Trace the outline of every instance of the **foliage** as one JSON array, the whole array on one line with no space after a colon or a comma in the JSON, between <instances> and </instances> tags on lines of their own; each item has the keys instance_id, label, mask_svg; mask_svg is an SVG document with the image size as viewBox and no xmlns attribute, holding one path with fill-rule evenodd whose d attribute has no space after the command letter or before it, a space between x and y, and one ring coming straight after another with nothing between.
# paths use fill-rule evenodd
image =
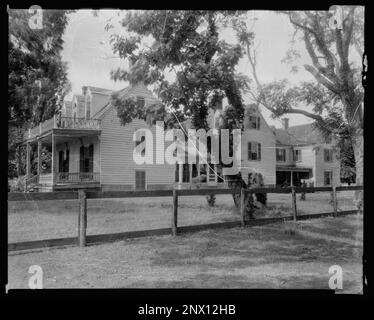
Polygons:
<instances>
[{"instance_id":1,"label":"foliage","mask_svg":"<svg viewBox=\"0 0 374 320\"><path fill-rule=\"evenodd\" d=\"M22 139L22 134L26 128L35 125L53 116L59 109L66 93L71 89L67 78L66 64L61 60L61 52L63 44L62 36L68 21L67 14L71 11L57 10L43 10L43 29L31 29L28 24L30 16L27 9L8 9L9 17L8 64L8 165L11 169L9 175L14 175L16 156L15 152L18 144Z\"/></svg>"},{"instance_id":2,"label":"foliage","mask_svg":"<svg viewBox=\"0 0 374 320\"><path fill-rule=\"evenodd\" d=\"M161 118L167 113L163 108L176 112L180 111L183 116L180 121L190 118L195 129L208 128L206 120L209 108L214 106L217 100L226 95L235 112L231 114L241 121L243 112L241 92L248 87L248 79L244 76L235 74L235 67L242 55L242 51L239 45L231 45L219 39L219 28L224 20L240 14L236 12L218 11L159 11L129 12L122 21L122 25L131 36L112 35L112 41L113 51L122 58L132 60L133 67L128 71L119 69L112 72L113 79L130 81L132 84L143 80L145 84L152 84L165 107L159 106L162 111L153 113ZM123 123L127 123L135 116L141 116L144 120L145 112L134 109L134 105L126 105L122 103L122 109L118 110L121 103L118 96L112 96ZM146 38L152 38L152 44L146 47L140 43ZM165 78L167 74L175 76L175 80L170 81Z\"/></svg>"}]
</instances>

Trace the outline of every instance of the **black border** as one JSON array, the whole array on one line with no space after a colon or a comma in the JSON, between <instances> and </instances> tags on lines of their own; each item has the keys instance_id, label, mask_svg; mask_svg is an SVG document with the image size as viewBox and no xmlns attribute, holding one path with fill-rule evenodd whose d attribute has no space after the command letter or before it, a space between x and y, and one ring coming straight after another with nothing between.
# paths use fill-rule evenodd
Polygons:
<instances>
[{"instance_id":1,"label":"black border","mask_svg":"<svg viewBox=\"0 0 374 320\"><path fill-rule=\"evenodd\" d=\"M345 301L349 300L358 301L372 299L373 295L369 285L371 273L369 265L372 249L369 244L370 243L372 220L368 201L364 202L364 258L364 271L367 281L364 285L364 295L335 295L331 290L267 290L233 289L125 289L121 290L113 289L71 289L59 290L55 289L35 290L12 290L5 294L5 285L7 281L7 224L7 183L5 175L7 167L5 156L2 157L4 172L1 207L1 256L2 260L1 275L1 297L9 301L28 300L32 301L43 300L80 300L84 299L103 300L125 300L132 303L133 309L126 311L126 315L136 315L136 309L146 303L156 305L169 301L168 305L173 305L177 302L182 303L209 303L234 304L238 306L240 314L245 313L251 314L252 306L248 301L253 300L262 301L275 299L284 301L295 300L325 300L330 301L334 300ZM157 3L159 9L237 9L250 10L254 9L277 10L305 10L309 9L326 10L337 2L325 2L321 5L313 1L299 2L295 4L280 2L273 5L255 1L237 4L234 8L232 2L216 3L216 8L204 8L201 1L197 5L190 2L177 2L167 5ZM46 1L36 2L9 2L11 8L26 8L36 4L42 7L54 9L114 8L143 9L156 9L156 3L128 3L121 1L106 1L99 4L95 1L81 1L73 6L64 2L46 3ZM369 43L368 39L370 19L367 5L363 2L352 1L346 4L365 5L365 44ZM5 4L2 8L2 29L5 43L8 36L8 18ZM370 165L369 144L370 134L367 129L364 133L364 143L365 151L364 163ZM364 121L365 128L369 127L370 112L370 108L365 108ZM372 181L369 177L371 166L365 164L364 171L365 181ZM368 85L368 75L367 75L365 95L365 106L369 106ZM5 124L0 127L5 132L6 107L0 109L5 115L1 118ZM6 51L2 49L4 70L7 66ZM370 199L369 189L367 186L364 191L365 199ZM7 74L3 71L4 89L6 85ZM368 44L365 48L367 56L369 51ZM4 142L5 133L2 138Z\"/></svg>"}]
</instances>

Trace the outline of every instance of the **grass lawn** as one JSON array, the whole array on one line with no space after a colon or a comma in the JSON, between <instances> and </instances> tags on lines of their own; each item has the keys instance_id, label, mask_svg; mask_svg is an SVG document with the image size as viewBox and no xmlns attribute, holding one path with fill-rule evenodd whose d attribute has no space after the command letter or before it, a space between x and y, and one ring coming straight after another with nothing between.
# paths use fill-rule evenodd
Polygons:
<instances>
[{"instance_id":1,"label":"grass lawn","mask_svg":"<svg viewBox=\"0 0 374 320\"><path fill-rule=\"evenodd\" d=\"M99 234L151 229L170 227L170 223L172 208L172 197L167 197L159 198L101 199L94 199L88 200L88 234ZM8 202L8 243L24 241L66 237L73 237L77 235L78 210L78 200L57 200L53 201L30 201ZM218 195L215 207L209 207L204 196L179 197L178 225L182 226L235 220L239 220L239 214L230 195ZM292 210L290 194L269 194L267 208L256 212L255 216L259 218L290 215ZM332 211L332 207L329 201L330 197L329 193L306 194L306 201L299 201L299 194L297 203L299 214L319 213ZM352 192L338 193L339 205L339 210L349 210L354 208L352 201Z\"/></svg>"},{"instance_id":2,"label":"grass lawn","mask_svg":"<svg viewBox=\"0 0 374 320\"><path fill-rule=\"evenodd\" d=\"M27 288L29 276L28 269L30 265L40 265L43 269L43 288L273 288L305 288L328 289L329 267L333 265L340 265L343 270L343 293L362 293L362 215L350 215L344 217L316 219L298 222L296 233L292 232L292 223L280 223L263 226L217 230L210 230L173 237L169 236L140 238L82 248L74 247L19 253L9 253L8 262L8 274L9 288Z\"/></svg>"}]
</instances>

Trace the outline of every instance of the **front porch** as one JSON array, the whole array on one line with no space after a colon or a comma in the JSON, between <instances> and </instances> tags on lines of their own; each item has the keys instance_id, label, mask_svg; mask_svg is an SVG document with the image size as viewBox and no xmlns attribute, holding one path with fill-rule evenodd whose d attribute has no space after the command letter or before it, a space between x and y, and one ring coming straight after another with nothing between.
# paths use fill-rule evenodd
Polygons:
<instances>
[{"instance_id":1,"label":"front porch","mask_svg":"<svg viewBox=\"0 0 374 320\"><path fill-rule=\"evenodd\" d=\"M226 185L223 178L221 168L216 164L187 164L189 163L182 164L178 163L180 164L176 164L175 173L175 186L179 189L188 189L210 187L215 187L222 188Z\"/></svg>"},{"instance_id":2,"label":"front porch","mask_svg":"<svg viewBox=\"0 0 374 320\"><path fill-rule=\"evenodd\" d=\"M84 188L99 188L100 184L99 141L101 131L100 128L100 121L68 118L60 118L57 122L56 115L51 126L51 119L38 126L38 134L35 134L35 128L30 130L25 134L26 158L26 168L25 191L45 191L68 190Z\"/></svg>"},{"instance_id":3,"label":"front porch","mask_svg":"<svg viewBox=\"0 0 374 320\"><path fill-rule=\"evenodd\" d=\"M276 166L276 186L279 187L285 187L300 186L302 180L307 180L311 178L313 174L313 172L312 168L305 167L291 166L278 166L280 165Z\"/></svg>"}]
</instances>

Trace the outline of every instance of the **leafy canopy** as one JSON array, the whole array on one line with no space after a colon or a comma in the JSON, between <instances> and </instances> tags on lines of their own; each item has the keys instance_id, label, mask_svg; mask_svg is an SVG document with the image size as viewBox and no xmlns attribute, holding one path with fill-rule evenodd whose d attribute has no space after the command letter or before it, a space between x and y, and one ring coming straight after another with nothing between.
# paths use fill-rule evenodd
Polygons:
<instances>
[{"instance_id":1,"label":"leafy canopy","mask_svg":"<svg viewBox=\"0 0 374 320\"><path fill-rule=\"evenodd\" d=\"M158 119L165 120L172 125L177 123L175 117L168 112L167 108L173 111L181 122L190 117L193 127L197 129L203 128L207 129L208 125L206 120L209 108L213 108L218 100L226 96L231 106L229 116L234 118L236 127L242 127L243 110L242 91L248 88L248 78L235 72L235 67L244 53L239 45L231 45L224 41L219 39L219 30L228 19L240 15L240 12L220 11L147 11L143 12L129 12L121 22L126 31L127 36L112 34L111 41L114 52L124 59L131 61L132 67L129 71L119 69L112 71L112 79L117 80L123 80L135 83L142 81L148 85L153 85L163 105L141 110L135 104L119 95L113 95L112 100L124 125L136 117L144 119L151 114L153 123ZM146 39L151 40L151 46L143 45Z\"/></svg>"}]
</instances>

